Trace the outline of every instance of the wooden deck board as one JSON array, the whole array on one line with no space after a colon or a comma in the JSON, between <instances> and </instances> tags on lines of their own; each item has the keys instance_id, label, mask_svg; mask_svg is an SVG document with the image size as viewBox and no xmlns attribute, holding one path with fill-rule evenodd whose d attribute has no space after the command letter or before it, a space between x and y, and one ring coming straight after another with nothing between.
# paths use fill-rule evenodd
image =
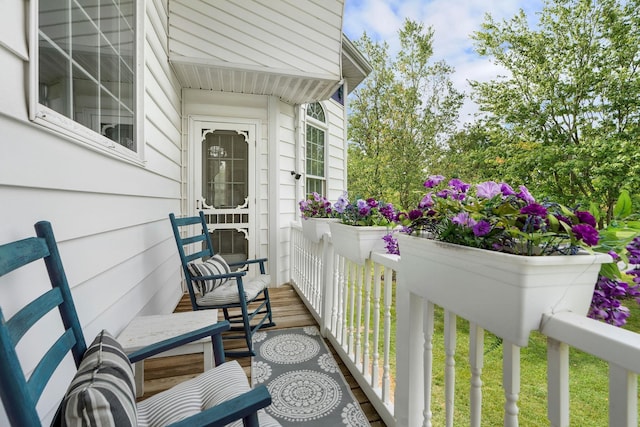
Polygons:
<instances>
[{"instance_id":1,"label":"wooden deck board","mask_svg":"<svg viewBox=\"0 0 640 427\"><path fill-rule=\"evenodd\" d=\"M145 391L143 399L167 389L179 383L194 377L203 372L203 354L192 354L188 355L149 359L145 363ZM273 329L280 329L317 325L315 320L290 284L279 287L270 289L270 295L274 320L277 326ZM331 350L354 395L360 404L371 425L375 427L385 427L384 423L355 380L335 352L329 342L325 340ZM176 308L176 312L192 310L188 295L185 295ZM237 358L250 379L250 371L251 357ZM238 340L233 341L227 340L225 344L225 349L231 349L243 344Z\"/></svg>"}]
</instances>

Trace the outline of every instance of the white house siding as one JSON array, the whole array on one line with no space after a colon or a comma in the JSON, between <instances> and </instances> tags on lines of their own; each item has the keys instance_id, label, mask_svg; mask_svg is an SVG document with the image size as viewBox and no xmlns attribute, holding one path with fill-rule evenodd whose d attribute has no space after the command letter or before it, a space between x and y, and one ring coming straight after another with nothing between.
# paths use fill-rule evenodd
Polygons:
<instances>
[{"instance_id":1,"label":"white house siding","mask_svg":"<svg viewBox=\"0 0 640 427\"><path fill-rule=\"evenodd\" d=\"M170 44L172 57L183 57L229 68L270 70L275 73L298 75L302 72L328 78L340 77L340 60L342 37L342 17L344 2L339 0L317 0L300 3L282 0L201 1L196 3L190 0L171 0L170 5Z\"/></svg>"},{"instance_id":2,"label":"white house siding","mask_svg":"<svg viewBox=\"0 0 640 427\"><path fill-rule=\"evenodd\" d=\"M145 105L143 166L95 150L80 142L68 139L29 121L27 109L27 60L21 53L21 39L14 34L5 41L6 32L0 32L0 94L0 214L0 244L33 235L33 224L41 219L51 221L54 229L86 338L90 341L98 331L105 328L116 334L136 315L172 311L181 295L179 262L168 219L168 212L179 211L181 198L180 119L181 91L167 60L167 3L160 0L148 0L145 20L144 55ZM19 289L0 286L0 297L6 317L10 317L28 294L35 293L45 274L41 267L34 265L25 273L20 272L0 279L2 284L13 282L22 284ZM47 425L69 381L71 368L67 366L58 373L60 382L41 401L38 407ZM35 359L57 327L48 323L25 343L26 371L32 370ZM3 9L3 17L12 22L28 22L26 7ZM0 406L0 425L8 425L4 412Z\"/></svg>"}]
</instances>

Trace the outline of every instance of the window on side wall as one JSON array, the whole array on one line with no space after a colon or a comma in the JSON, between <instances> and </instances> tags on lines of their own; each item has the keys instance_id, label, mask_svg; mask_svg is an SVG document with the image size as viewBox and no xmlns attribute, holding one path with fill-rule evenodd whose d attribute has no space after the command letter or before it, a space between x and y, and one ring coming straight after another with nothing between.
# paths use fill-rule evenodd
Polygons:
<instances>
[{"instance_id":1,"label":"window on side wall","mask_svg":"<svg viewBox=\"0 0 640 427\"><path fill-rule=\"evenodd\" d=\"M327 124L324 109L320 103L307 104L306 115L306 174L305 191L307 194L315 192L325 196L326 184L326 178L325 169Z\"/></svg>"},{"instance_id":2,"label":"window on side wall","mask_svg":"<svg viewBox=\"0 0 640 427\"><path fill-rule=\"evenodd\" d=\"M109 148L127 156L137 158L139 150L136 87L136 0L39 0L37 9L38 30L36 39L38 55L33 72L37 86L32 95L33 119L60 132L93 145Z\"/></svg>"}]
</instances>

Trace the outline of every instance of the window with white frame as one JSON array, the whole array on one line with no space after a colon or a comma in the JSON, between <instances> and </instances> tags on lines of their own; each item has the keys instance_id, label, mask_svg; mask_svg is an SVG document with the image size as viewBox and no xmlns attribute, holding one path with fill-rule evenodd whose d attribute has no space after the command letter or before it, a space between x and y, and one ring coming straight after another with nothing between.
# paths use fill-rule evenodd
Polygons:
<instances>
[{"instance_id":1,"label":"window with white frame","mask_svg":"<svg viewBox=\"0 0 640 427\"><path fill-rule=\"evenodd\" d=\"M324 110L321 104L317 102L312 104L307 104L306 115L306 186L305 190L307 194L314 192L324 195L326 187L325 166L327 124Z\"/></svg>"},{"instance_id":2,"label":"window with white frame","mask_svg":"<svg viewBox=\"0 0 640 427\"><path fill-rule=\"evenodd\" d=\"M66 133L116 149L121 152L134 153L138 151L136 132L136 0L39 0L37 13L38 23L37 45L38 52L36 76L37 80L37 100L35 104L35 118L62 128Z\"/></svg>"}]
</instances>

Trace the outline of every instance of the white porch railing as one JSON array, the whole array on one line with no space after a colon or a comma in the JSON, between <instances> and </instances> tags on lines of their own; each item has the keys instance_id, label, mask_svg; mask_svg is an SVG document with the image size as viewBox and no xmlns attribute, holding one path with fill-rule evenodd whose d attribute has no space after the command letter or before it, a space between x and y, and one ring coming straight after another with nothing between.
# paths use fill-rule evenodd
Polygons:
<instances>
[{"instance_id":1,"label":"white porch railing","mask_svg":"<svg viewBox=\"0 0 640 427\"><path fill-rule=\"evenodd\" d=\"M324 336L330 341L386 424L411 427L432 425L432 410L431 406L433 357L434 305L429 301L406 290L401 271L397 270L399 257L375 253L363 266L359 266L334 253L329 233L318 244L306 240L299 225L293 223L291 257L292 283L320 325ZM566 312L542 316L540 332L547 336L547 409L550 425L554 427L569 427L569 348L574 347L603 360L609 364L609 426L638 427L638 399L637 376L640 371L640 335L581 316ZM503 354L504 426L518 426L520 383L520 348L504 340L502 344ZM470 324L469 361L471 372L469 398L470 426L482 425L482 373L484 357L484 332L482 325ZM464 318L464 313L444 312L444 397L446 426L453 426L456 343L456 317ZM392 312L397 312L395 342L392 341ZM397 272L397 289L393 286ZM394 291L396 307L392 307Z\"/></svg>"}]
</instances>

